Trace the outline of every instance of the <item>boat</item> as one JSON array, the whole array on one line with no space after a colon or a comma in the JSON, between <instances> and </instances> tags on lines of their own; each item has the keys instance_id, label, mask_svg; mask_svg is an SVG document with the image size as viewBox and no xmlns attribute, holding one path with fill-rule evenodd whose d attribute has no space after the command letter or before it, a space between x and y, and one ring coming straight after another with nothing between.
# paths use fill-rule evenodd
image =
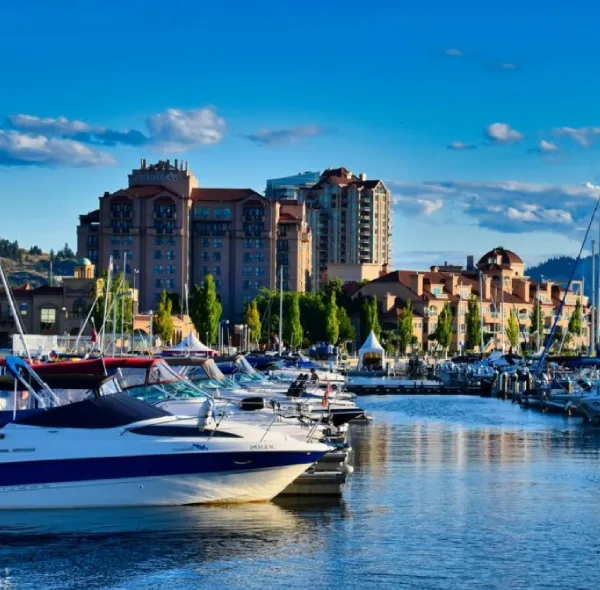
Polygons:
<instances>
[{"instance_id":1,"label":"boat","mask_svg":"<svg viewBox=\"0 0 600 590\"><path fill-rule=\"evenodd\" d=\"M256 428L252 437L247 428L242 434L231 427L224 429L207 413L203 419L176 416L162 408L120 392L91 397L70 403L61 403L60 397L20 358L7 357L6 368L15 381L14 394L26 391L29 395L29 406L25 411L16 407L0 426L0 509L85 508L91 507L176 505L265 501L273 498L331 449L324 444L299 440ZM111 386L119 387L115 379Z\"/></svg>"}]
</instances>

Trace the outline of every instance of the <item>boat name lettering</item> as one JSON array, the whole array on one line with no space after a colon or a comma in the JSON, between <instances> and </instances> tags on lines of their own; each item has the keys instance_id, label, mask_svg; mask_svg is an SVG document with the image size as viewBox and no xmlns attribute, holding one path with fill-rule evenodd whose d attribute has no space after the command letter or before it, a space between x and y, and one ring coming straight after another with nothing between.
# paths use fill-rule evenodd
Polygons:
<instances>
[{"instance_id":1,"label":"boat name lettering","mask_svg":"<svg viewBox=\"0 0 600 590\"><path fill-rule=\"evenodd\" d=\"M208 451L209 449L207 445L194 443L190 447L180 448L176 448L173 450L179 452L196 451Z\"/></svg>"},{"instance_id":2,"label":"boat name lettering","mask_svg":"<svg viewBox=\"0 0 600 590\"><path fill-rule=\"evenodd\" d=\"M257 444L255 445L250 445L250 450L273 450L275 446L271 445L267 445Z\"/></svg>"}]
</instances>

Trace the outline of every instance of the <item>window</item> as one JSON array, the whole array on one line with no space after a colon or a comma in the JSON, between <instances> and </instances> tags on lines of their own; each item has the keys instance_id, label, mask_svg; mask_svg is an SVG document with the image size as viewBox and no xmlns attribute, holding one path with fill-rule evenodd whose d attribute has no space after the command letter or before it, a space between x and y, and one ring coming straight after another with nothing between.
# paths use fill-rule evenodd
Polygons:
<instances>
[{"instance_id":1,"label":"window","mask_svg":"<svg viewBox=\"0 0 600 590\"><path fill-rule=\"evenodd\" d=\"M212 247L216 249L221 248L222 248L222 240L220 239L214 239L212 245Z\"/></svg>"},{"instance_id":2,"label":"window","mask_svg":"<svg viewBox=\"0 0 600 590\"><path fill-rule=\"evenodd\" d=\"M213 276L221 276L221 267L219 266L215 266L214 268L213 266L212 272Z\"/></svg>"},{"instance_id":3,"label":"window","mask_svg":"<svg viewBox=\"0 0 600 590\"><path fill-rule=\"evenodd\" d=\"M432 293L435 295L441 295L443 291L442 287L438 286L434 286L436 287L432 287Z\"/></svg>"},{"instance_id":4,"label":"window","mask_svg":"<svg viewBox=\"0 0 600 590\"><path fill-rule=\"evenodd\" d=\"M244 279L242 287L243 291L257 291L261 286L261 282L259 281L245 280Z\"/></svg>"},{"instance_id":5,"label":"window","mask_svg":"<svg viewBox=\"0 0 600 590\"><path fill-rule=\"evenodd\" d=\"M165 288L165 283L164 279L155 279L155 288L157 289L161 289L161 290Z\"/></svg>"},{"instance_id":6,"label":"window","mask_svg":"<svg viewBox=\"0 0 600 590\"><path fill-rule=\"evenodd\" d=\"M73 314L77 317L85 317L87 314L87 306L85 300L81 299L76 299L73 304Z\"/></svg>"},{"instance_id":7,"label":"window","mask_svg":"<svg viewBox=\"0 0 600 590\"><path fill-rule=\"evenodd\" d=\"M210 247L210 243L209 239L205 238L202 241L202 247L204 248L208 248Z\"/></svg>"},{"instance_id":8,"label":"window","mask_svg":"<svg viewBox=\"0 0 600 590\"><path fill-rule=\"evenodd\" d=\"M210 217L210 210L209 208L201 207L196 207L194 208L193 209L193 218L196 219L209 219Z\"/></svg>"},{"instance_id":9,"label":"window","mask_svg":"<svg viewBox=\"0 0 600 590\"><path fill-rule=\"evenodd\" d=\"M159 233L173 233L175 226L175 222L171 220L161 220L157 219L154 224L155 230Z\"/></svg>"},{"instance_id":10,"label":"window","mask_svg":"<svg viewBox=\"0 0 600 590\"><path fill-rule=\"evenodd\" d=\"M464 324L460 324L460 331L461 333L465 333L466 331L466 325Z\"/></svg>"},{"instance_id":11,"label":"window","mask_svg":"<svg viewBox=\"0 0 600 590\"><path fill-rule=\"evenodd\" d=\"M171 236L167 237L167 245L172 246L176 245L175 244L175 238Z\"/></svg>"},{"instance_id":12,"label":"window","mask_svg":"<svg viewBox=\"0 0 600 590\"><path fill-rule=\"evenodd\" d=\"M96 247L97 245L97 236L88 236L87 241L88 248L89 247Z\"/></svg>"},{"instance_id":13,"label":"window","mask_svg":"<svg viewBox=\"0 0 600 590\"><path fill-rule=\"evenodd\" d=\"M169 250L165 252L165 259L168 260L175 260L175 251L171 250Z\"/></svg>"},{"instance_id":14,"label":"window","mask_svg":"<svg viewBox=\"0 0 600 590\"><path fill-rule=\"evenodd\" d=\"M162 237L158 236L156 238L155 236L154 244L158 246L161 245L163 245L164 241L164 240Z\"/></svg>"},{"instance_id":15,"label":"window","mask_svg":"<svg viewBox=\"0 0 600 590\"><path fill-rule=\"evenodd\" d=\"M243 255L243 262L251 262L252 260L252 254L249 252L244 252Z\"/></svg>"},{"instance_id":16,"label":"window","mask_svg":"<svg viewBox=\"0 0 600 590\"><path fill-rule=\"evenodd\" d=\"M115 250L117 249L113 250L112 251L112 256L114 261L116 261L120 259L120 250Z\"/></svg>"},{"instance_id":17,"label":"window","mask_svg":"<svg viewBox=\"0 0 600 590\"><path fill-rule=\"evenodd\" d=\"M122 252L126 260L131 260L132 258L132 251L130 250L126 250Z\"/></svg>"},{"instance_id":18,"label":"window","mask_svg":"<svg viewBox=\"0 0 600 590\"><path fill-rule=\"evenodd\" d=\"M213 252L213 261L216 262L221 262L221 252Z\"/></svg>"},{"instance_id":19,"label":"window","mask_svg":"<svg viewBox=\"0 0 600 590\"><path fill-rule=\"evenodd\" d=\"M175 289L175 283L174 279L167 279L164 281L165 285L165 289L170 290L172 290L171 291Z\"/></svg>"},{"instance_id":20,"label":"window","mask_svg":"<svg viewBox=\"0 0 600 590\"><path fill-rule=\"evenodd\" d=\"M175 265L170 264L165 266L165 274L171 275L176 273Z\"/></svg>"},{"instance_id":21,"label":"window","mask_svg":"<svg viewBox=\"0 0 600 590\"><path fill-rule=\"evenodd\" d=\"M289 244L287 239L277 239L277 249L281 251L285 251L289 250Z\"/></svg>"},{"instance_id":22,"label":"window","mask_svg":"<svg viewBox=\"0 0 600 590\"><path fill-rule=\"evenodd\" d=\"M19 306L19 312L21 316L26 316L28 313L28 303L20 303ZM1 316L1 312L0 314Z\"/></svg>"},{"instance_id":23,"label":"window","mask_svg":"<svg viewBox=\"0 0 600 590\"><path fill-rule=\"evenodd\" d=\"M215 219L229 221L231 218L231 209L227 208L222 208L214 210Z\"/></svg>"},{"instance_id":24,"label":"window","mask_svg":"<svg viewBox=\"0 0 600 590\"><path fill-rule=\"evenodd\" d=\"M254 258L255 262L264 262L264 252L258 252L254 254Z\"/></svg>"},{"instance_id":25,"label":"window","mask_svg":"<svg viewBox=\"0 0 600 590\"><path fill-rule=\"evenodd\" d=\"M209 267L207 266L203 266L202 269L202 274L205 276L209 275L210 273Z\"/></svg>"},{"instance_id":26,"label":"window","mask_svg":"<svg viewBox=\"0 0 600 590\"><path fill-rule=\"evenodd\" d=\"M114 218L131 218L133 209L132 204L127 202L128 203L112 203L110 207L111 215Z\"/></svg>"},{"instance_id":27,"label":"window","mask_svg":"<svg viewBox=\"0 0 600 590\"><path fill-rule=\"evenodd\" d=\"M205 221L201 222L198 222L194 224L195 235L202 236L224 236L229 228L229 224L224 222L218 222Z\"/></svg>"},{"instance_id":28,"label":"window","mask_svg":"<svg viewBox=\"0 0 600 590\"><path fill-rule=\"evenodd\" d=\"M245 249L249 249L253 247L253 241L250 239L244 239L243 242L243 246Z\"/></svg>"},{"instance_id":29,"label":"window","mask_svg":"<svg viewBox=\"0 0 600 590\"><path fill-rule=\"evenodd\" d=\"M248 237L256 236L254 237L260 236L264 228L264 223L250 222L244 222L243 227L244 235Z\"/></svg>"},{"instance_id":30,"label":"window","mask_svg":"<svg viewBox=\"0 0 600 590\"><path fill-rule=\"evenodd\" d=\"M120 237L116 236L112 236L111 239L111 245L120 245Z\"/></svg>"},{"instance_id":31,"label":"window","mask_svg":"<svg viewBox=\"0 0 600 590\"><path fill-rule=\"evenodd\" d=\"M242 273L244 277L252 276L253 271L252 267L246 266L244 266L243 269L243 273Z\"/></svg>"},{"instance_id":32,"label":"window","mask_svg":"<svg viewBox=\"0 0 600 590\"><path fill-rule=\"evenodd\" d=\"M255 267L254 270L254 275L257 276L263 276L264 274L264 268L262 267Z\"/></svg>"},{"instance_id":33,"label":"window","mask_svg":"<svg viewBox=\"0 0 600 590\"><path fill-rule=\"evenodd\" d=\"M465 288L461 288L460 295L461 298L463 299L467 299L469 296L469 290Z\"/></svg>"},{"instance_id":34,"label":"window","mask_svg":"<svg viewBox=\"0 0 600 590\"><path fill-rule=\"evenodd\" d=\"M123 239L123 245L130 246L133 244L133 238L130 236L124 236Z\"/></svg>"},{"instance_id":35,"label":"window","mask_svg":"<svg viewBox=\"0 0 600 590\"><path fill-rule=\"evenodd\" d=\"M162 258L163 254L161 250L155 250L154 255L154 260L162 260Z\"/></svg>"},{"instance_id":36,"label":"window","mask_svg":"<svg viewBox=\"0 0 600 590\"><path fill-rule=\"evenodd\" d=\"M91 262L97 262L98 256L98 250L94 248L95 249L88 249L87 254L87 256Z\"/></svg>"},{"instance_id":37,"label":"window","mask_svg":"<svg viewBox=\"0 0 600 590\"><path fill-rule=\"evenodd\" d=\"M42 331L51 330L56 322L56 309L48 307L42 307L40 314L40 327Z\"/></svg>"},{"instance_id":38,"label":"window","mask_svg":"<svg viewBox=\"0 0 600 590\"><path fill-rule=\"evenodd\" d=\"M215 288L217 291L221 289L222 287L222 281L219 279L217 279L213 282L215 282Z\"/></svg>"},{"instance_id":39,"label":"window","mask_svg":"<svg viewBox=\"0 0 600 590\"><path fill-rule=\"evenodd\" d=\"M260 207L245 207L243 212L244 220L249 222L256 221L260 222L264 221L264 208Z\"/></svg>"},{"instance_id":40,"label":"window","mask_svg":"<svg viewBox=\"0 0 600 590\"><path fill-rule=\"evenodd\" d=\"M205 251L204 251L200 253L200 260L206 262L210 261L209 260L209 253Z\"/></svg>"},{"instance_id":41,"label":"window","mask_svg":"<svg viewBox=\"0 0 600 590\"><path fill-rule=\"evenodd\" d=\"M256 239L255 242L255 248L259 249L264 247L264 240L262 239Z\"/></svg>"},{"instance_id":42,"label":"window","mask_svg":"<svg viewBox=\"0 0 600 590\"><path fill-rule=\"evenodd\" d=\"M154 275L162 275L163 273L163 265L157 264L158 265L154 265Z\"/></svg>"},{"instance_id":43,"label":"window","mask_svg":"<svg viewBox=\"0 0 600 590\"><path fill-rule=\"evenodd\" d=\"M175 204L154 204L154 214L157 219L175 219L176 206Z\"/></svg>"},{"instance_id":44,"label":"window","mask_svg":"<svg viewBox=\"0 0 600 590\"><path fill-rule=\"evenodd\" d=\"M280 265L288 265L289 263L289 259L288 254L287 252L281 253L283 252L279 252L276 257L277 259L277 264Z\"/></svg>"},{"instance_id":45,"label":"window","mask_svg":"<svg viewBox=\"0 0 600 590\"><path fill-rule=\"evenodd\" d=\"M132 220L113 219L111 224L112 232L116 234L121 233L129 233L132 226Z\"/></svg>"}]
</instances>

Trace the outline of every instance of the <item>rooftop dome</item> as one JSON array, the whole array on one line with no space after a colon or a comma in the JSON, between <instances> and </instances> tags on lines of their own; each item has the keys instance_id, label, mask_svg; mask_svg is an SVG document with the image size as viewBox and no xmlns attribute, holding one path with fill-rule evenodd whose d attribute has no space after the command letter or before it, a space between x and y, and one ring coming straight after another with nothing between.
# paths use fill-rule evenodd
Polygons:
<instances>
[{"instance_id":1,"label":"rooftop dome","mask_svg":"<svg viewBox=\"0 0 600 590\"><path fill-rule=\"evenodd\" d=\"M88 258L82 257L77 259L76 264L78 266L90 266L93 264L92 263Z\"/></svg>"},{"instance_id":2,"label":"rooftop dome","mask_svg":"<svg viewBox=\"0 0 600 590\"><path fill-rule=\"evenodd\" d=\"M515 253L502 247L497 247L482 256L476 266L482 266L492 264L498 264L508 266L515 264L524 264L524 261Z\"/></svg>"}]
</instances>

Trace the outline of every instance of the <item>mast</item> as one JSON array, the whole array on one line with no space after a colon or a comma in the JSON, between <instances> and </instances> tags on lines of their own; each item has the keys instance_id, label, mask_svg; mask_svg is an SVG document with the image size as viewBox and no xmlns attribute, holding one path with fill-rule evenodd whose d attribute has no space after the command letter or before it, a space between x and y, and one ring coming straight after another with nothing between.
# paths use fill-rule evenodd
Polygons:
<instances>
[{"instance_id":1,"label":"mast","mask_svg":"<svg viewBox=\"0 0 600 590\"><path fill-rule=\"evenodd\" d=\"M13 295L1 264L0 265L0 278L4 287L7 297L20 338L30 363L32 362L32 358L24 336L24 331L21 323L21 319L17 311L15 303L13 299Z\"/></svg>"},{"instance_id":2,"label":"mast","mask_svg":"<svg viewBox=\"0 0 600 590\"><path fill-rule=\"evenodd\" d=\"M594 304L596 311L595 341L594 342L594 352L597 357L599 348L600 340L600 257L599 262L597 266L596 289L596 299ZM600 254L600 222L599 224L599 256Z\"/></svg>"},{"instance_id":3,"label":"mast","mask_svg":"<svg viewBox=\"0 0 600 590\"><path fill-rule=\"evenodd\" d=\"M588 350L588 356L591 356L593 350L595 346L595 328L596 322L595 322L596 286L595 261L595 240L592 240L591 245L592 243L592 293L590 309L590 340Z\"/></svg>"},{"instance_id":4,"label":"mast","mask_svg":"<svg viewBox=\"0 0 600 590\"><path fill-rule=\"evenodd\" d=\"M123 258L123 275L121 295L121 331L120 352L123 356L124 348L124 329L125 307L125 300L124 293L126 270L127 256L126 251L124 251Z\"/></svg>"},{"instance_id":5,"label":"mast","mask_svg":"<svg viewBox=\"0 0 600 590\"><path fill-rule=\"evenodd\" d=\"M103 320L101 329L101 333L100 350L104 352L105 333L108 308L108 301L109 297L113 266L113 259L112 254L109 258L109 264L107 274L105 296L104 307Z\"/></svg>"},{"instance_id":6,"label":"mast","mask_svg":"<svg viewBox=\"0 0 600 590\"><path fill-rule=\"evenodd\" d=\"M502 273L501 278L501 317L502 327L501 331L502 337L502 353L505 354L505 315L504 292L504 283L505 285L504 276Z\"/></svg>"},{"instance_id":7,"label":"mast","mask_svg":"<svg viewBox=\"0 0 600 590\"><path fill-rule=\"evenodd\" d=\"M484 331L483 310L483 272L479 271L480 295L480 351L483 356L484 350L484 334L483 329Z\"/></svg>"},{"instance_id":8,"label":"mast","mask_svg":"<svg viewBox=\"0 0 600 590\"><path fill-rule=\"evenodd\" d=\"M282 337L283 315L283 268L281 265L280 270L280 291L279 314L279 353L281 356L282 350Z\"/></svg>"}]
</instances>

